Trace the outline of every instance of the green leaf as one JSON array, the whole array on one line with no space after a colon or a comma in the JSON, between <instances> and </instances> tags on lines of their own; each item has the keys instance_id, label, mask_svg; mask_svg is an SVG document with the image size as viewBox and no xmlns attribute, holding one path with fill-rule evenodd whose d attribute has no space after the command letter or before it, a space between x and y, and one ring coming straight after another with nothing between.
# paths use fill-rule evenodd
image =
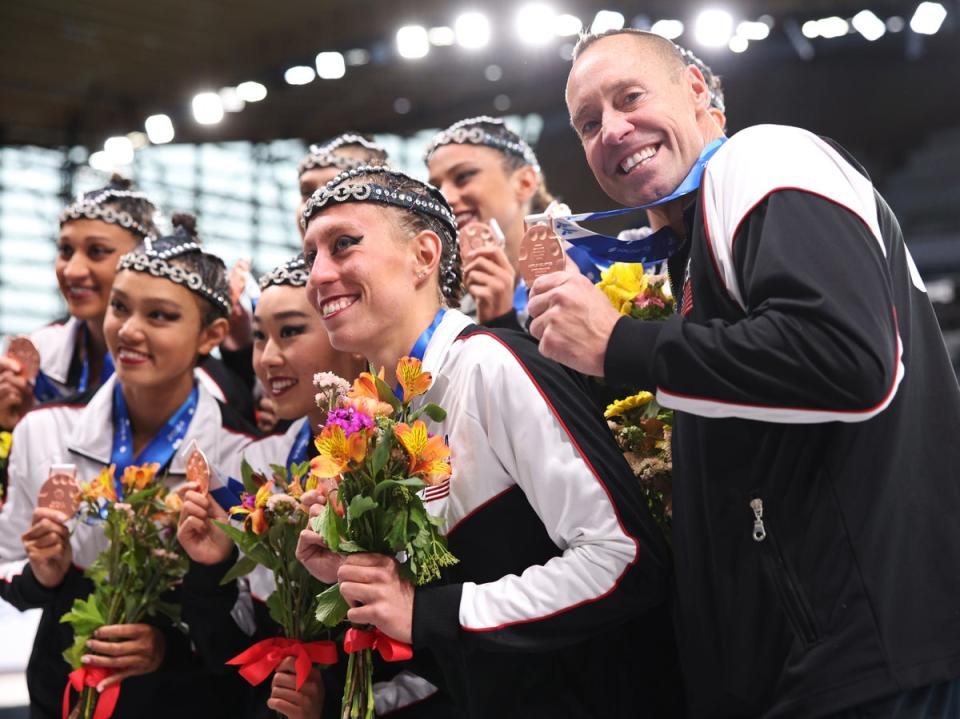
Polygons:
<instances>
[{"instance_id":1,"label":"green leaf","mask_svg":"<svg viewBox=\"0 0 960 719\"><path fill-rule=\"evenodd\" d=\"M348 522L354 521L367 512L375 509L378 505L374 499L365 495L355 495L351 501L347 509Z\"/></svg>"},{"instance_id":2,"label":"green leaf","mask_svg":"<svg viewBox=\"0 0 960 719\"><path fill-rule=\"evenodd\" d=\"M377 441L376 447L371 458L371 466L372 476L376 477L381 471L386 464L390 457L390 451L393 444L394 435L392 427L387 427Z\"/></svg>"},{"instance_id":3,"label":"green leaf","mask_svg":"<svg viewBox=\"0 0 960 719\"><path fill-rule=\"evenodd\" d=\"M418 478L407 478L398 480L390 479L377 483L374 489L374 497L379 500L383 492L387 489L399 486L408 488L412 492L416 493L426 486L425 482Z\"/></svg>"},{"instance_id":4,"label":"green leaf","mask_svg":"<svg viewBox=\"0 0 960 719\"><path fill-rule=\"evenodd\" d=\"M432 420L436 422L441 422L446 418L447 414L443 408L434 403L428 403L421 408L420 412L427 415Z\"/></svg>"},{"instance_id":5,"label":"green leaf","mask_svg":"<svg viewBox=\"0 0 960 719\"><path fill-rule=\"evenodd\" d=\"M269 466L274 474L278 477L283 480L284 484L288 479L287 474L287 470L285 466L271 463Z\"/></svg>"},{"instance_id":6,"label":"green leaf","mask_svg":"<svg viewBox=\"0 0 960 719\"><path fill-rule=\"evenodd\" d=\"M242 555L229 571L224 576L220 582L221 585L229 584L239 578L248 574L256 568L257 562L247 555Z\"/></svg>"},{"instance_id":7,"label":"green leaf","mask_svg":"<svg viewBox=\"0 0 960 719\"><path fill-rule=\"evenodd\" d=\"M374 379L380 400L389 404L393 407L394 411L399 411L402 406L401 402L394 393L392 389L387 385L385 381L381 379L375 374L373 374Z\"/></svg>"},{"instance_id":8,"label":"green leaf","mask_svg":"<svg viewBox=\"0 0 960 719\"><path fill-rule=\"evenodd\" d=\"M222 530L228 537L241 546L249 541L250 537L244 530L238 528L227 522L223 522L218 520L212 520L214 524Z\"/></svg>"},{"instance_id":9,"label":"green leaf","mask_svg":"<svg viewBox=\"0 0 960 719\"><path fill-rule=\"evenodd\" d=\"M242 482L245 491L249 494L256 494L258 487L253 477L254 470L244 457L241 464L241 472Z\"/></svg>"},{"instance_id":10,"label":"green leaf","mask_svg":"<svg viewBox=\"0 0 960 719\"><path fill-rule=\"evenodd\" d=\"M318 595L316 599L316 619L328 627L334 627L344 621L349 608L347 604L340 593L339 586L335 584L329 587Z\"/></svg>"},{"instance_id":11,"label":"green leaf","mask_svg":"<svg viewBox=\"0 0 960 719\"><path fill-rule=\"evenodd\" d=\"M335 552L339 551L340 541L340 532L337 514L330 504L326 504L323 509L317 523L327 545L330 550Z\"/></svg>"}]
</instances>

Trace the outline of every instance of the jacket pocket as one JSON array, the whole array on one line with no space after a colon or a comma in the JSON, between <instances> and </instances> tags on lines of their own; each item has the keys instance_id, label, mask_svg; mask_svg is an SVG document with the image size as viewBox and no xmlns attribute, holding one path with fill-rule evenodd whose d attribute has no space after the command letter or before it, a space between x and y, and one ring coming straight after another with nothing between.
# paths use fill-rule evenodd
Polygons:
<instances>
[{"instance_id":1,"label":"jacket pocket","mask_svg":"<svg viewBox=\"0 0 960 719\"><path fill-rule=\"evenodd\" d=\"M797 635L806 646L818 641L820 634L816 620L810 605L795 574L783 556L781 549L772 530L769 517L764 515L764 506L762 498L754 496L749 503L753 518L752 538L760 547L764 569L774 586L779 597L782 608Z\"/></svg>"}]
</instances>

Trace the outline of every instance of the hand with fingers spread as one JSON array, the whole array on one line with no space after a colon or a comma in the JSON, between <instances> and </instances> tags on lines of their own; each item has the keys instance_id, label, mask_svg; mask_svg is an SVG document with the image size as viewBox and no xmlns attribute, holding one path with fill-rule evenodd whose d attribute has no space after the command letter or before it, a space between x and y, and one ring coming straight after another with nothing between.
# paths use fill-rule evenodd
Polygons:
<instances>
[{"instance_id":1,"label":"hand with fingers spread","mask_svg":"<svg viewBox=\"0 0 960 719\"><path fill-rule=\"evenodd\" d=\"M344 560L342 556L334 552L330 551L323 537L308 526L300 534L296 551L296 557L312 576L326 584L334 584L337 580L337 571ZM326 502L326 498L319 492L312 490L304 493L300 501L308 510L311 518L318 516Z\"/></svg>"},{"instance_id":2,"label":"hand with fingers spread","mask_svg":"<svg viewBox=\"0 0 960 719\"><path fill-rule=\"evenodd\" d=\"M504 249L493 243L487 243L466 253L463 270L464 286L477 303L477 321L485 322L504 315L512 309L516 280L516 274L505 253Z\"/></svg>"},{"instance_id":3,"label":"hand with fingers spread","mask_svg":"<svg viewBox=\"0 0 960 719\"><path fill-rule=\"evenodd\" d=\"M346 558L336 574L341 594L350 608L346 618L355 625L371 624L394 639L409 644L412 640L412 626L414 595L414 585L400 577L397 561L389 556L377 554L353 554Z\"/></svg>"},{"instance_id":4,"label":"hand with fingers spread","mask_svg":"<svg viewBox=\"0 0 960 719\"><path fill-rule=\"evenodd\" d=\"M585 374L602 377L604 373L604 362L607 346L614 327L621 317L604 294L583 275L565 271L545 275L537 279L531 288L528 311L532 319L529 329L531 334L540 341L539 348L542 355Z\"/></svg>"},{"instance_id":5,"label":"hand with fingers spread","mask_svg":"<svg viewBox=\"0 0 960 719\"><path fill-rule=\"evenodd\" d=\"M197 491L198 487L195 483L188 483L182 491L184 503L181 510L177 534L178 540L190 558L198 564L211 565L226 561L232 554L234 543L224 532L210 520L214 519L226 522L228 518L226 513L210 495Z\"/></svg>"},{"instance_id":6,"label":"hand with fingers spread","mask_svg":"<svg viewBox=\"0 0 960 719\"><path fill-rule=\"evenodd\" d=\"M71 565L73 557L69 530L66 525L69 518L62 512L49 508L38 508L34 510L31 527L21 537L33 574L39 583L47 588L54 588L60 585Z\"/></svg>"},{"instance_id":7,"label":"hand with fingers spread","mask_svg":"<svg viewBox=\"0 0 960 719\"><path fill-rule=\"evenodd\" d=\"M26 411L32 407L34 402L33 389L33 383L21 373L21 365L15 358L8 356L0 356L0 428L12 429Z\"/></svg>"},{"instance_id":8,"label":"hand with fingers spread","mask_svg":"<svg viewBox=\"0 0 960 719\"><path fill-rule=\"evenodd\" d=\"M322 715L325 690L321 672L314 666L299 691L296 687L296 675L294 659L287 656L281 663L274 674L271 685L271 695L267 702L267 707L282 714L289 719L320 719Z\"/></svg>"},{"instance_id":9,"label":"hand with fingers spread","mask_svg":"<svg viewBox=\"0 0 960 719\"><path fill-rule=\"evenodd\" d=\"M81 661L85 667L95 667L114 670L114 673L99 684L96 690L100 691L129 677L152 673L160 667L165 655L165 637L158 628L145 624L119 624L100 627L94 634L94 638L87 642L88 649L92 652L82 656Z\"/></svg>"}]
</instances>

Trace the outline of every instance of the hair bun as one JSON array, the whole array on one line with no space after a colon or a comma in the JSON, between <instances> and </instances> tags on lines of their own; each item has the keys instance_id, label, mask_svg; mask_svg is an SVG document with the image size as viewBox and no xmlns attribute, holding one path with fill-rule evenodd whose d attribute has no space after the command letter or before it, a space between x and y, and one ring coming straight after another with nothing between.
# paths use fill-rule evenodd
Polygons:
<instances>
[{"instance_id":1,"label":"hair bun","mask_svg":"<svg viewBox=\"0 0 960 719\"><path fill-rule=\"evenodd\" d=\"M130 179L118 173L113 173L109 181L108 186L111 189L128 191L132 189L133 185L133 181Z\"/></svg>"},{"instance_id":2,"label":"hair bun","mask_svg":"<svg viewBox=\"0 0 960 719\"><path fill-rule=\"evenodd\" d=\"M197 232L197 218L193 214L187 213L174 213L170 219L175 231L180 228L184 231L196 242L200 242Z\"/></svg>"}]
</instances>

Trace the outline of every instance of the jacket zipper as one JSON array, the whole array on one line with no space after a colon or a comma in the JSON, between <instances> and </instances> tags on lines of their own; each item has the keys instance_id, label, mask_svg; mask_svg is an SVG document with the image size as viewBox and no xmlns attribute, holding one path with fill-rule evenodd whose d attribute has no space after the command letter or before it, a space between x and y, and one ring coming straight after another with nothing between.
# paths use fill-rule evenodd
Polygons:
<instances>
[{"instance_id":1,"label":"jacket zipper","mask_svg":"<svg viewBox=\"0 0 960 719\"><path fill-rule=\"evenodd\" d=\"M756 497L750 500L749 505L754 517L752 532L753 541L765 544L773 580L781 597L784 611L806 644L812 644L819 638L818 631L812 613L787 565L778 545L769 531L764 518L763 499Z\"/></svg>"}]
</instances>

